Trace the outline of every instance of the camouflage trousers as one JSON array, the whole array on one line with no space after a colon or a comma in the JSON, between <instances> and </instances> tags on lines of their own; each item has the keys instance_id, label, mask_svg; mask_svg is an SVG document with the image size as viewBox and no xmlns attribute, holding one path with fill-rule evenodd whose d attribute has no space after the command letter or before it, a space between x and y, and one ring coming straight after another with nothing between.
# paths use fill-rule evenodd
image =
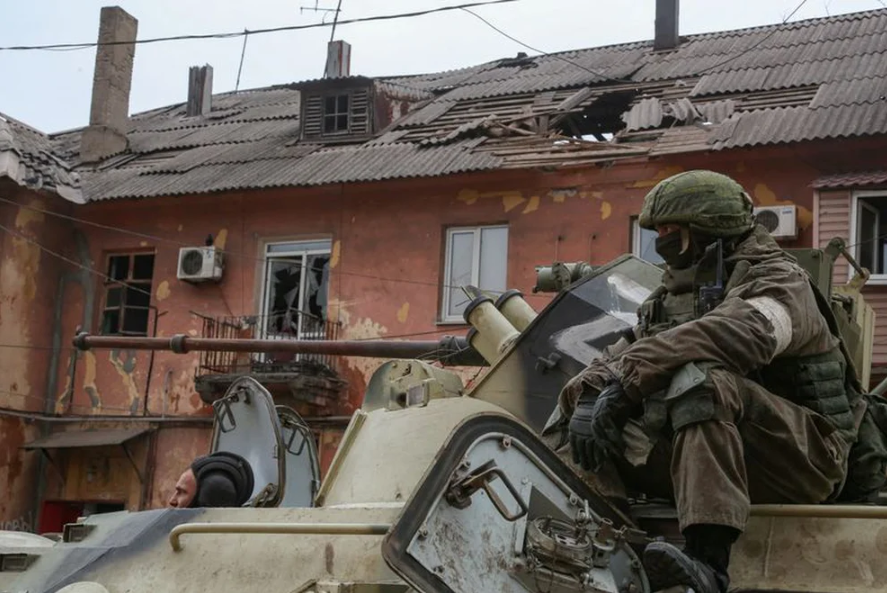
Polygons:
<instances>
[{"instance_id":1,"label":"camouflage trousers","mask_svg":"<svg viewBox=\"0 0 887 593\"><path fill-rule=\"evenodd\" d=\"M644 493L649 497L666 498L675 501L681 530L693 524L718 524L744 530L751 504L783 503L814 504L825 502L837 495L845 479L849 446L824 417L769 392L756 383L721 369L713 369L709 374L709 389L714 406L713 417L705 421L693 422L673 431L666 428L659 438L651 439L638 422L631 421L624 432L627 447L625 458L593 475L572 464L568 447L560 455L601 494L614 499L623 499L631 493Z\"/></svg>"}]
</instances>

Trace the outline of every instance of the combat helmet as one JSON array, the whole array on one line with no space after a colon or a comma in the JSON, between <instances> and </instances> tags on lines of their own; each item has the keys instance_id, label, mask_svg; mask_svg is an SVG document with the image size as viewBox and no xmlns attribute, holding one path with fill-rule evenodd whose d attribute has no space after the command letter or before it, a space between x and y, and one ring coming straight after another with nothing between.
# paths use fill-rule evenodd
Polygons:
<instances>
[{"instance_id":1,"label":"combat helmet","mask_svg":"<svg viewBox=\"0 0 887 593\"><path fill-rule=\"evenodd\" d=\"M674 175L661 181L646 195L638 224L643 228L651 230L660 225L670 224L687 225L690 229L712 237L729 237L739 235L753 228L754 224L752 200L740 184L728 176L708 170L693 170Z\"/></svg>"}]
</instances>

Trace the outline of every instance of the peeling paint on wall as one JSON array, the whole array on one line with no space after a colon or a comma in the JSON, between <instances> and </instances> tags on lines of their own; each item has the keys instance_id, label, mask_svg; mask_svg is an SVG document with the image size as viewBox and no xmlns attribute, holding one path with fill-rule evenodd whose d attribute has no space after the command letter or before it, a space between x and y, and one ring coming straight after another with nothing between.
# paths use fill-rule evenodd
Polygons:
<instances>
[{"instance_id":1,"label":"peeling paint on wall","mask_svg":"<svg viewBox=\"0 0 887 593\"><path fill-rule=\"evenodd\" d=\"M341 244L341 240L336 240L332 246L330 259L330 263L329 265L330 269L334 269L338 264L340 260Z\"/></svg>"},{"instance_id":2,"label":"peeling paint on wall","mask_svg":"<svg viewBox=\"0 0 887 593\"><path fill-rule=\"evenodd\" d=\"M100 409L102 405L101 397L97 389L95 381L96 379L96 358L94 352L87 350L84 354L84 365L85 369L84 373L83 386L84 390L90 399L91 407Z\"/></svg>"},{"instance_id":3,"label":"peeling paint on wall","mask_svg":"<svg viewBox=\"0 0 887 593\"><path fill-rule=\"evenodd\" d=\"M517 191L502 192L502 201L505 212L509 212L527 200Z\"/></svg>"},{"instance_id":4,"label":"peeling paint on wall","mask_svg":"<svg viewBox=\"0 0 887 593\"><path fill-rule=\"evenodd\" d=\"M608 201L603 201L600 208L601 220L607 220L611 216L612 212L612 206Z\"/></svg>"},{"instance_id":5,"label":"peeling paint on wall","mask_svg":"<svg viewBox=\"0 0 887 593\"><path fill-rule=\"evenodd\" d=\"M631 188L651 188L661 181L671 176L684 171L684 168L680 166L668 166L659 170L653 178L644 180L639 180L630 185Z\"/></svg>"},{"instance_id":6,"label":"peeling paint on wall","mask_svg":"<svg viewBox=\"0 0 887 593\"><path fill-rule=\"evenodd\" d=\"M213 244L215 247L221 250L224 250L226 246L228 234L228 230L225 228L221 228L216 235Z\"/></svg>"},{"instance_id":7,"label":"peeling paint on wall","mask_svg":"<svg viewBox=\"0 0 887 593\"><path fill-rule=\"evenodd\" d=\"M157 288L156 293L156 301L161 302L169 297L171 293L169 281L165 280L160 282Z\"/></svg>"},{"instance_id":8,"label":"peeling paint on wall","mask_svg":"<svg viewBox=\"0 0 887 593\"><path fill-rule=\"evenodd\" d=\"M128 397L129 406L132 413L137 412L140 398L138 388L135 382L134 373L137 359L134 351L128 350L112 350L109 356L109 361L120 377L122 382L124 392Z\"/></svg>"},{"instance_id":9,"label":"peeling paint on wall","mask_svg":"<svg viewBox=\"0 0 887 593\"><path fill-rule=\"evenodd\" d=\"M796 205L792 200L779 200L776 195L766 184L760 183L755 185L753 193L757 203L762 206ZM798 214L797 213L798 224L801 229L805 229L812 225L813 219L813 213L808 209L802 206L797 206Z\"/></svg>"},{"instance_id":10,"label":"peeling paint on wall","mask_svg":"<svg viewBox=\"0 0 887 593\"><path fill-rule=\"evenodd\" d=\"M26 207L20 207L15 220L16 229L23 230L30 224L40 224L44 222L45 216L41 210L45 209L44 203L40 200L31 200Z\"/></svg>"},{"instance_id":11,"label":"peeling paint on wall","mask_svg":"<svg viewBox=\"0 0 887 593\"><path fill-rule=\"evenodd\" d=\"M522 212L523 214L527 214L533 212L537 210L539 206L540 200L539 196L530 196L529 202Z\"/></svg>"},{"instance_id":12,"label":"peeling paint on wall","mask_svg":"<svg viewBox=\"0 0 887 593\"><path fill-rule=\"evenodd\" d=\"M547 195L552 198L553 203L565 203L567 198L578 197L582 197L576 188L562 188L560 189L552 189L547 192Z\"/></svg>"},{"instance_id":13,"label":"peeling paint on wall","mask_svg":"<svg viewBox=\"0 0 887 593\"><path fill-rule=\"evenodd\" d=\"M475 190L463 190L459 191L456 199L468 205L474 204L477 200L479 196L478 192Z\"/></svg>"},{"instance_id":14,"label":"peeling paint on wall","mask_svg":"<svg viewBox=\"0 0 887 593\"><path fill-rule=\"evenodd\" d=\"M14 237L9 238L12 248L0 262L0 342L11 344L30 344L31 328L29 321L38 290L38 280L40 276L41 250L37 245L29 242L23 237ZM9 349L0 358L0 390L30 395L32 389L28 377L30 353L27 349ZM44 214L31 208L19 207L14 223L16 229L25 236L31 236L38 232L40 226L44 221ZM41 209L44 205L38 200L32 200L29 205Z\"/></svg>"},{"instance_id":15,"label":"peeling paint on wall","mask_svg":"<svg viewBox=\"0 0 887 593\"><path fill-rule=\"evenodd\" d=\"M405 323L408 317L410 305L409 302L405 302L398 310L396 314L397 320L401 323Z\"/></svg>"}]
</instances>

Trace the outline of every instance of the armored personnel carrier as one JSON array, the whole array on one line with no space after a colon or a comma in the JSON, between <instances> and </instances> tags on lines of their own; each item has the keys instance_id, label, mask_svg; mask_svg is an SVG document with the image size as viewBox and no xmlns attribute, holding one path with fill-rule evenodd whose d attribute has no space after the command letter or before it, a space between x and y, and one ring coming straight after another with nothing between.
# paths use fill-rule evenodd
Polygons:
<instances>
[{"instance_id":1,"label":"armored personnel carrier","mask_svg":"<svg viewBox=\"0 0 887 593\"><path fill-rule=\"evenodd\" d=\"M212 449L235 452L247 459L255 477L254 493L242 508L166 509L96 515L66 526L60 542L37 537L0 540L0 592L111 593L185 591L313 593L428 592L541 592L650 593L650 589L638 552L653 538L680 539L673 508L665 501L636 499L627 514L611 506L538 436L564 384L635 323L637 307L659 283L662 270L637 258L626 255L602 267L561 263L537 269L537 290L558 293L538 314L513 290L494 299L477 291L464 316L472 327L467 336L429 343L239 342L186 337L131 339L77 335L78 348L139 347L183 352L209 349L254 351L267 348L395 358L381 364L369 383L362 408L354 414L326 477L319 482L315 448L306 425L291 409L275 407L268 392L248 376L236 381L216 405ZM887 506L766 505L753 507L749 527L734 547L731 565L732 589L745 592L863 593L887 590ZM846 286L832 286L832 265L845 248L838 239L825 249L794 252L830 301L864 384L868 385L873 316L859 292L868 275L863 269ZM483 378L468 390L447 363L490 365Z\"/></svg>"}]
</instances>

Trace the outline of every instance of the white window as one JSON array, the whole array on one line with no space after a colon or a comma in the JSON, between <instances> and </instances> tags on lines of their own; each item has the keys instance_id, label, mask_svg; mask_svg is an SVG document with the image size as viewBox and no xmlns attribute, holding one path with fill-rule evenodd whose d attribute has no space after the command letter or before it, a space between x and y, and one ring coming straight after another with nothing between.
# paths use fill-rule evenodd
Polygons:
<instances>
[{"instance_id":1,"label":"white window","mask_svg":"<svg viewBox=\"0 0 887 593\"><path fill-rule=\"evenodd\" d=\"M447 230L446 243L445 268L441 320L445 322L463 322L462 313L471 299L464 292L461 287L471 285L487 291L504 292L506 286L508 226L486 226L470 228L452 228Z\"/></svg>"},{"instance_id":2,"label":"white window","mask_svg":"<svg viewBox=\"0 0 887 593\"><path fill-rule=\"evenodd\" d=\"M313 241L279 242L265 244L265 257L261 322L259 326L262 337L274 339L321 339L325 338L331 245L331 240L317 240Z\"/></svg>"},{"instance_id":3,"label":"white window","mask_svg":"<svg viewBox=\"0 0 887 593\"><path fill-rule=\"evenodd\" d=\"M632 220L631 234L632 238L632 254L637 257L653 264L660 264L664 261L660 255L655 251L655 241L658 235L656 231L644 229L639 226L638 220L635 216Z\"/></svg>"},{"instance_id":4,"label":"white window","mask_svg":"<svg viewBox=\"0 0 887 593\"><path fill-rule=\"evenodd\" d=\"M851 214L850 245L850 250L860 265L872 273L871 281L882 284L887 283L887 233L887 229L884 225L887 220L887 193L859 192L853 195L853 206Z\"/></svg>"}]
</instances>

